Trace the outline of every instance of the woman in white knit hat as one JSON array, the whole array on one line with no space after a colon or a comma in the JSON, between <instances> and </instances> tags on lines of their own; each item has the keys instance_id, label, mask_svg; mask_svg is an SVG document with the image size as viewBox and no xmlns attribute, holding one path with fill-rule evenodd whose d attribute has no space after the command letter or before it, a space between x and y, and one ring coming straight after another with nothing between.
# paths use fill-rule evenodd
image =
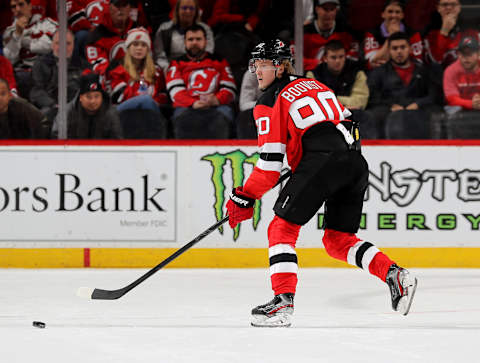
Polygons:
<instances>
[{"instance_id":1,"label":"woman in white knit hat","mask_svg":"<svg viewBox=\"0 0 480 363\"><path fill-rule=\"evenodd\" d=\"M141 27L129 30L126 42L126 54L122 61L111 64L106 74L110 84L112 102L116 104L122 118L122 123L125 129L126 138L131 127L130 138L166 138L166 120L160 110L159 106L168 104L168 99L165 89L165 80L163 72L160 68L155 66L151 52L151 40L146 28ZM140 127L139 122L152 124L146 128L156 128L150 131ZM152 120L148 121L149 117L143 117L150 113ZM154 122L153 119L159 120ZM141 113L142 117L138 117Z\"/></svg>"}]
</instances>

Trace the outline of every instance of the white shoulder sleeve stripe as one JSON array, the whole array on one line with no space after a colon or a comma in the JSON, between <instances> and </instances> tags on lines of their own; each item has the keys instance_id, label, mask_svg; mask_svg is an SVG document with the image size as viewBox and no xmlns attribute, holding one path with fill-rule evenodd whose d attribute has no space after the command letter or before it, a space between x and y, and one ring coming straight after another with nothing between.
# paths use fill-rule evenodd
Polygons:
<instances>
[{"instance_id":1,"label":"white shoulder sleeve stripe","mask_svg":"<svg viewBox=\"0 0 480 363\"><path fill-rule=\"evenodd\" d=\"M282 143L266 143L262 145L259 151L261 153L280 153L285 154L286 150L286 145Z\"/></svg>"},{"instance_id":2,"label":"white shoulder sleeve stripe","mask_svg":"<svg viewBox=\"0 0 480 363\"><path fill-rule=\"evenodd\" d=\"M173 79L166 83L166 87L169 88L170 88L177 85L185 85L184 81L181 79Z\"/></svg>"}]
</instances>

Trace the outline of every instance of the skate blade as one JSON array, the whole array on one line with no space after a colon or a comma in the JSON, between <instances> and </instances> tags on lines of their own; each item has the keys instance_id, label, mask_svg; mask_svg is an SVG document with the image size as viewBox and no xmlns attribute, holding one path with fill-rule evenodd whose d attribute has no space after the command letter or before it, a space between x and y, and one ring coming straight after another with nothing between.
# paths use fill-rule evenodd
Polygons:
<instances>
[{"instance_id":1,"label":"skate blade","mask_svg":"<svg viewBox=\"0 0 480 363\"><path fill-rule=\"evenodd\" d=\"M252 315L251 325L255 327L291 327L291 314L276 314L271 316L257 315Z\"/></svg>"},{"instance_id":2,"label":"skate blade","mask_svg":"<svg viewBox=\"0 0 480 363\"><path fill-rule=\"evenodd\" d=\"M397 307L397 311L399 311L402 315L406 315L408 314L413 301L417 286L417 282L418 282L416 278L412 279L405 284L404 288L406 291L406 295L405 295L400 299Z\"/></svg>"}]
</instances>

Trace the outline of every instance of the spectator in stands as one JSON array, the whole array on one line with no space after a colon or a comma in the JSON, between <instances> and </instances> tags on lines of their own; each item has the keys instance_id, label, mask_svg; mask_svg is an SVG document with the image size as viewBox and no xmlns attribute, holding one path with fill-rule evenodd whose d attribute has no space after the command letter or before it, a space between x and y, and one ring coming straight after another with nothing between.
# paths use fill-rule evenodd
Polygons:
<instances>
[{"instance_id":1,"label":"spectator in stands","mask_svg":"<svg viewBox=\"0 0 480 363\"><path fill-rule=\"evenodd\" d=\"M237 85L240 85L244 73L247 69L251 49L260 42L258 31L261 24L260 19L265 16L269 0L217 0L213 8L211 16L207 22L212 28L216 35L215 40L215 50L218 55L226 59L230 66Z\"/></svg>"},{"instance_id":2,"label":"spectator in stands","mask_svg":"<svg viewBox=\"0 0 480 363\"><path fill-rule=\"evenodd\" d=\"M178 58L186 53L184 39L185 30L194 24L197 24L203 27L207 35L207 46L206 50L212 54L214 51L214 44L213 33L208 25L200 21L200 11L197 0L179 0L176 4L173 19L161 24L155 36L154 46L156 57L156 64L161 67L163 71L167 70L170 62L174 59Z\"/></svg>"},{"instance_id":3,"label":"spectator in stands","mask_svg":"<svg viewBox=\"0 0 480 363\"><path fill-rule=\"evenodd\" d=\"M447 120L447 136L450 138L480 138L480 62L479 44L476 37L466 36L460 42L458 48L458 60L446 68L443 81L444 87L444 92L447 103L446 110L448 115Z\"/></svg>"},{"instance_id":4,"label":"spectator in stands","mask_svg":"<svg viewBox=\"0 0 480 363\"><path fill-rule=\"evenodd\" d=\"M57 28L57 23L49 18L45 18L39 14L32 14L32 5L30 0L10 0L11 8L15 19L13 24L6 29L3 35L4 50L4 54L10 61L14 67L16 80L19 93L22 97L28 97L30 89L32 85L31 76L31 71L35 58L39 55L48 53L50 51L52 38Z\"/></svg>"},{"instance_id":5,"label":"spectator in stands","mask_svg":"<svg viewBox=\"0 0 480 363\"><path fill-rule=\"evenodd\" d=\"M59 41L59 32L56 32L53 37L53 41L51 46L52 50L50 53L41 56L36 59L32 71L32 75L33 85L31 90L29 99L35 106L39 108L52 124L58 110L58 71ZM83 70L90 68L89 62L82 58L72 58L74 43L74 36L72 32L68 30L66 36L67 72L67 102L70 102L75 96L79 88L79 80Z\"/></svg>"},{"instance_id":6,"label":"spectator in stands","mask_svg":"<svg viewBox=\"0 0 480 363\"><path fill-rule=\"evenodd\" d=\"M123 138L122 130L117 110L110 102L109 96L102 87L98 74L94 73L86 73L80 79L79 95L67 105L67 133L69 139L119 139ZM52 135L55 139L58 137L59 124L61 121L57 114L52 130Z\"/></svg>"},{"instance_id":7,"label":"spectator in stands","mask_svg":"<svg viewBox=\"0 0 480 363\"><path fill-rule=\"evenodd\" d=\"M233 115L231 104L235 97L236 87L228 64L225 60L206 52L206 32L200 25L195 24L185 31L185 46L187 54L172 62L167 73L167 89L174 106L173 121L174 134L176 138L213 138L224 139L230 137Z\"/></svg>"},{"instance_id":8,"label":"spectator in stands","mask_svg":"<svg viewBox=\"0 0 480 363\"><path fill-rule=\"evenodd\" d=\"M339 0L314 0L314 9L316 17L314 21L304 27L304 70L313 70L323 59L325 44L332 40L340 40L343 44L346 50L347 58L351 59L355 61L359 59L359 43L354 38L349 30L341 19L337 15L340 9L340 4Z\"/></svg>"},{"instance_id":9,"label":"spectator in stands","mask_svg":"<svg viewBox=\"0 0 480 363\"><path fill-rule=\"evenodd\" d=\"M16 83L14 75L14 71L12 66L9 60L5 57L1 55L0 56L0 78L4 79L7 81L10 86L10 90L14 96L18 95Z\"/></svg>"},{"instance_id":10,"label":"spectator in stands","mask_svg":"<svg viewBox=\"0 0 480 363\"><path fill-rule=\"evenodd\" d=\"M257 139L257 129L253 115L253 109L261 93L256 75L248 70L245 73L242 80L239 101L239 113L235 121L236 130L238 139Z\"/></svg>"},{"instance_id":11,"label":"spectator in stands","mask_svg":"<svg viewBox=\"0 0 480 363\"><path fill-rule=\"evenodd\" d=\"M399 0L386 0L382 14L383 22L380 26L373 30L366 32L363 44L364 50L364 55L369 69L375 68L388 62L390 52L387 40L390 35L397 32L403 32L409 35L410 48L412 52L412 56L420 62L423 62L423 45L421 36L419 32L415 32L411 30L403 23L404 15L404 2Z\"/></svg>"},{"instance_id":12,"label":"spectator in stands","mask_svg":"<svg viewBox=\"0 0 480 363\"><path fill-rule=\"evenodd\" d=\"M165 79L162 69L155 66L151 53L151 40L146 28L132 28L128 34L126 41L127 52L122 62L113 61L112 69L108 74L112 90L112 102L118 105L116 109L120 112L125 138L157 138L162 139L167 137L167 121L160 111L159 105L166 105L168 101L165 86Z\"/></svg>"},{"instance_id":13,"label":"spectator in stands","mask_svg":"<svg viewBox=\"0 0 480 363\"><path fill-rule=\"evenodd\" d=\"M444 69L458 58L457 51L458 44L463 37L467 36L471 36L480 38L480 34L478 30L471 29L464 27L459 17L461 10L461 4L459 0L438 0L437 8L437 12L433 14L432 20L426 31L425 40L426 62L440 64Z\"/></svg>"},{"instance_id":14,"label":"spectator in stands","mask_svg":"<svg viewBox=\"0 0 480 363\"><path fill-rule=\"evenodd\" d=\"M436 91L425 66L411 58L411 46L409 42L410 36L403 32L398 32L390 35L388 42L389 61L383 65L375 69L369 74L368 81L370 92L369 108L373 114L380 128L381 136L385 133L386 139L426 139L431 137L429 119L431 113L435 110L434 103Z\"/></svg>"},{"instance_id":15,"label":"spectator in stands","mask_svg":"<svg viewBox=\"0 0 480 363\"><path fill-rule=\"evenodd\" d=\"M378 138L378 129L374 120L365 110L368 102L369 95L369 91L366 74L361 69L358 62L354 62L346 58L346 51L342 42L338 40L331 40L325 46L325 50L323 62L312 71L307 72L307 77L317 79L333 90L339 101L352 112L352 118L360 123L360 128L363 139L374 139Z\"/></svg>"},{"instance_id":16,"label":"spectator in stands","mask_svg":"<svg viewBox=\"0 0 480 363\"><path fill-rule=\"evenodd\" d=\"M48 122L41 112L25 100L19 97L13 97L10 91L8 82L4 79L0 77L0 139L39 139L48 137Z\"/></svg>"},{"instance_id":17,"label":"spectator in stands","mask_svg":"<svg viewBox=\"0 0 480 363\"><path fill-rule=\"evenodd\" d=\"M75 36L75 44L73 54L73 58L79 57L86 58L85 51L86 42L90 31L93 31L98 24L99 19L97 22L92 21L87 14L87 6L91 10L97 7L103 9L104 0L70 0L66 2L67 8L68 25L74 34Z\"/></svg>"},{"instance_id":18,"label":"spectator in stands","mask_svg":"<svg viewBox=\"0 0 480 363\"><path fill-rule=\"evenodd\" d=\"M268 4L266 0L252 1L254 0L246 0L242 1L236 0L216 0L210 19L208 20L208 24L218 32L224 32L232 29L232 28L245 30L249 32L253 32L259 24Z\"/></svg>"},{"instance_id":19,"label":"spectator in stands","mask_svg":"<svg viewBox=\"0 0 480 363\"><path fill-rule=\"evenodd\" d=\"M86 49L87 57L95 72L104 75L111 61L115 60L121 60L125 55L124 46L124 42L130 29L137 27L137 24L131 20L130 15L131 7L130 0L110 0L109 5L104 7L101 17L100 25L92 32L88 36Z\"/></svg>"},{"instance_id":20,"label":"spectator in stands","mask_svg":"<svg viewBox=\"0 0 480 363\"><path fill-rule=\"evenodd\" d=\"M45 0L31 0L32 8L32 13L35 14L39 14L43 17L48 17L56 21L58 19L56 5L57 1Z\"/></svg>"}]
</instances>

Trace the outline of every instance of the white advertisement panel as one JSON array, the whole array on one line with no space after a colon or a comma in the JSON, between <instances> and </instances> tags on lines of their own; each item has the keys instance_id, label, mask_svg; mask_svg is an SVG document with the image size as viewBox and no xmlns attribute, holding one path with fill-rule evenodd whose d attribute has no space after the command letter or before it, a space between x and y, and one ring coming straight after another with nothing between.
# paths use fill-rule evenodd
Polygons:
<instances>
[{"instance_id":1,"label":"white advertisement panel","mask_svg":"<svg viewBox=\"0 0 480 363\"><path fill-rule=\"evenodd\" d=\"M380 246L480 246L480 169L477 161L480 150L477 146L454 147L450 146L368 146L363 148L363 153L370 165L370 183L365 198L361 227L358 234L362 239L369 240ZM193 208L200 210L205 209L205 204L210 204L210 214L216 213L218 219L226 201L227 195L233 184L240 185L251 170L255 161L255 148L229 148L204 149L203 156L196 158L200 161L197 175L199 179L211 178L210 197L207 193L193 201ZM255 247L266 246L266 236L268 225L273 215L272 207L278 193L278 189L266 194L256 211L254 219L243 223L236 232L226 228L223 235L228 239L234 238L240 246L248 246ZM298 246L313 247L321 245L323 217L323 208L301 231ZM214 246L229 247L219 236L206 242ZM196 219L193 230L201 230L206 226ZM204 161L209 162L207 168Z\"/></svg>"},{"instance_id":2,"label":"white advertisement panel","mask_svg":"<svg viewBox=\"0 0 480 363\"><path fill-rule=\"evenodd\" d=\"M77 242L166 241L176 242L177 151L138 149L133 152L120 148L90 148L70 147L66 149L37 147L28 149L7 148L0 152L0 161L3 171L0 186L0 214L2 222L0 242Z\"/></svg>"},{"instance_id":3,"label":"white advertisement panel","mask_svg":"<svg viewBox=\"0 0 480 363\"><path fill-rule=\"evenodd\" d=\"M258 157L256 147L239 145L219 146L130 146L17 146L0 148L0 162L4 171L0 183L0 215L3 221L0 236L0 247L180 247L223 217L229 192L234 185L242 185L252 170ZM359 236L380 246L410 247L447 246L480 246L480 171L477 160L480 150L479 146L365 146L362 151L370 165L370 184L367 191ZM202 240L198 247L267 247L267 227L273 216L272 208L279 191L278 187L265 195L255 208L254 218L241 224L240 228L233 230L227 225ZM323 209L301 230L298 247L321 247Z\"/></svg>"}]
</instances>

